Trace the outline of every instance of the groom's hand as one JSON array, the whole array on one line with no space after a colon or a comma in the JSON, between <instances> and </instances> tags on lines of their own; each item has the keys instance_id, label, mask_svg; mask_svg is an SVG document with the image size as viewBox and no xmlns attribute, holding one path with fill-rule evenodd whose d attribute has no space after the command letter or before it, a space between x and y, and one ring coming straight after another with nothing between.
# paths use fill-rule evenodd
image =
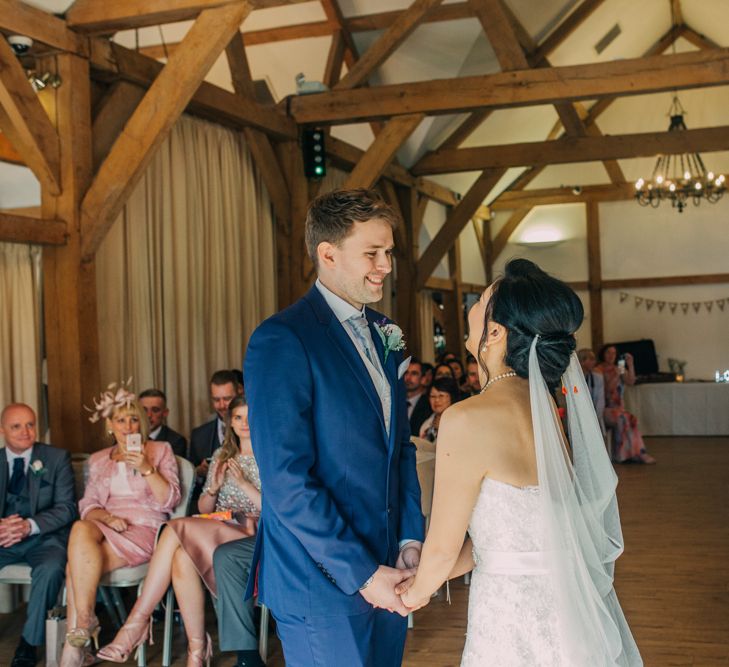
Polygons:
<instances>
[{"instance_id":1,"label":"groom's hand","mask_svg":"<svg viewBox=\"0 0 729 667\"><path fill-rule=\"evenodd\" d=\"M414 575L414 571L410 570L396 569L381 565L375 573L371 582L364 588L359 591L366 601L376 608L382 608L399 614L406 617L409 611L395 592L395 588L403 581Z\"/></svg>"},{"instance_id":2,"label":"groom's hand","mask_svg":"<svg viewBox=\"0 0 729 667\"><path fill-rule=\"evenodd\" d=\"M412 541L403 546L399 554L395 567L398 569L408 569L417 568L419 564L422 546L422 543L417 541Z\"/></svg>"}]
</instances>

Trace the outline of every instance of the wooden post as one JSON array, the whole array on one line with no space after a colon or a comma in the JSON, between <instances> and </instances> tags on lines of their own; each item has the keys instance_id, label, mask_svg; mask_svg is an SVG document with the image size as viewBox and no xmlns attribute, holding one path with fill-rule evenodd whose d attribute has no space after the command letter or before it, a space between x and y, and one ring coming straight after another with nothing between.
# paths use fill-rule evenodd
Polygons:
<instances>
[{"instance_id":1,"label":"wooden post","mask_svg":"<svg viewBox=\"0 0 729 667\"><path fill-rule=\"evenodd\" d=\"M592 346L595 352L604 344L604 337L602 291L601 262L599 207L598 202L591 201L586 204L587 240L589 282L588 280Z\"/></svg>"},{"instance_id":2,"label":"wooden post","mask_svg":"<svg viewBox=\"0 0 729 667\"><path fill-rule=\"evenodd\" d=\"M397 274L395 312L398 324L403 330L408 347L408 354L418 356L421 345L422 332L420 328L420 320L418 314L418 292L415 287L416 269L416 250L417 246L415 234L419 227L423 209L419 204L417 190L413 188L398 188L398 199L403 220L403 234L399 236L405 241L401 244L396 241L395 253Z\"/></svg>"},{"instance_id":3,"label":"wooden post","mask_svg":"<svg viewBox=\"0 0 729 667\"><path fill-rule=\"evenodd\" d=\"M60 140L60 159L61 195L53 196L44 189L42 196L43 218L63 220L67 225L68 241L64 246L45 246L43 252L44 327L48 382L49 420L52 443L72 451L93 451L100 446L99 427L91 424L84 408L101 389L100 380L96 296L95 262L81 262L80 203L91 181L92 147L89 72L88 61L75 55L61 53L55 57L62 84L55 92L57 130Z\"/></svg>"},{"instance_id":4,"label":"wooden post","mask_svg":"<svg viewBox=\"0 0 729 667\"><path fill-rule=\"evenodd\" d=\"M448 261L449 275L452 286L452 291L444 294L444 299L446 322L447 350L456 354L457 358L463 362L464 339L463 294L461 275L460 246L458 238L448 251Z\"/></svg>"}]
</instances>

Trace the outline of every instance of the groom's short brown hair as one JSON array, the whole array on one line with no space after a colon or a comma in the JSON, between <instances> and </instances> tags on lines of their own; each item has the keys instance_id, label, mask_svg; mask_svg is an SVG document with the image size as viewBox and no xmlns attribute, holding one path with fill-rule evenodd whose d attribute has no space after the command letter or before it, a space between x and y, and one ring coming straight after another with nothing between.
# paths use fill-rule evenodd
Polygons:
<instances>
[{"instance_id":1,"label":"groom's short brown hair","mask_svg":"<svg viewBox=\"0 0 729 667\"><path fill-rule=\"evenodd\" d=\"M349 234L355 222L365 222L377 218L385 220L395 229L400 223L400 218L393 208L375 191L362 188L346 190L336 190L317 197L310 205L307 214L305 226L305 240L308 253L315 267L318 267L317 247L324 241L338 246Z\"/></svg>"}]
</instances>

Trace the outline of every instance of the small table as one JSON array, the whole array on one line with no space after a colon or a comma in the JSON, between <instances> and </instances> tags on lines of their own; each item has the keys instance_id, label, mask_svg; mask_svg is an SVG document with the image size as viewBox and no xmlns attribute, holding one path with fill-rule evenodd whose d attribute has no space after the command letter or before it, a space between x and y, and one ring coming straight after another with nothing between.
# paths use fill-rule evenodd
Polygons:
<instances>
[{"instance_id":1,"label":"small table","mask_svg":"<svg viewBox=\"0 0 729 667\"><path fill-rule=\"evenodd\" d=\"M633 386L626 386L625 399L626 409L637 416L639 431L645 436L729 436L729 384L709 382L673 382L671 383L650 383Z\"/></svg>"}]
</instances>

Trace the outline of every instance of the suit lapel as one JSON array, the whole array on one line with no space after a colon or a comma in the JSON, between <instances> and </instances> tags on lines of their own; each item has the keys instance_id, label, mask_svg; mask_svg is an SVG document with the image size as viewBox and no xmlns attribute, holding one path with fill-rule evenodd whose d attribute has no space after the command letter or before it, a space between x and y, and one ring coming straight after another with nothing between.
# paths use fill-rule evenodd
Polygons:
<instances>
[{"instance_id":1,"label":"suit lapel","mask_svg":"<svg viewBox=\"0 0 729 667\"><path fill-rule=\"evenodd\" d=\"M381 401L367 369L359 353L344 327L335 316L316 286L312 287L304 297L312 307L320 323L326 327L328 337L333 341L335 346L346 362L348 367L359 383L379 417L382 429L383 439L387 439Z\"/></svg>"},{"instance_id":2,"label":"suit lapel","mask_svg":"<svg viewBox=\"0 0 729 667\"><path fill-rule=\"evenodd\" d=\"M4 515L8 480L8 470L6 449L4 447L0 449L0 517Z\"/></svg>"},{"instance_id":3,"label":"suit lapel","mask_svg":"<svg viewBox=\"0 0 729 667\"><path fill-rule=\"evenodd\" d=\"M30 463L27 474L30 499L31 514L33 515L37 513L38 496L42 475L33 473L32 464L35 460L40 460L43 465L42 469L46 469L46 462L44 453L40 447L35 443L33 447L30 458Z\"/></svg>"}]
</instances>

